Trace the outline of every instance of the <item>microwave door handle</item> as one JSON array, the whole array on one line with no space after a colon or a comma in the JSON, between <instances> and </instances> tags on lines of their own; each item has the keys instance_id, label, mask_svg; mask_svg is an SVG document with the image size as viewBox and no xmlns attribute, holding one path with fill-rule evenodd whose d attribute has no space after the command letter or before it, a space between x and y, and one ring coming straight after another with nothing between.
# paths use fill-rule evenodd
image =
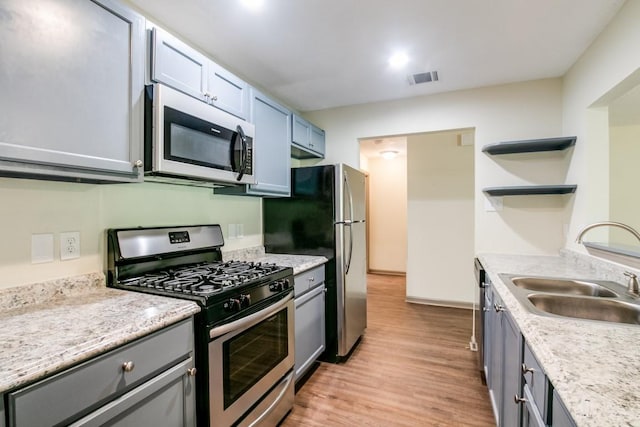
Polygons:
<instances>
[{"instance_id":1,"label":"microwave door handle","mask_svg":"<svg viewBox=\"0 0 640 427\"><path fill-rule=\"evenodd\" d=\"M239 124L236 129L242 145L242 149L240 159L240 166L238 171L239 173L237 180L238 182L242 179L246 169L247 154L247 150L246 137L242 128Z\"/></svg>"}]
</instances>

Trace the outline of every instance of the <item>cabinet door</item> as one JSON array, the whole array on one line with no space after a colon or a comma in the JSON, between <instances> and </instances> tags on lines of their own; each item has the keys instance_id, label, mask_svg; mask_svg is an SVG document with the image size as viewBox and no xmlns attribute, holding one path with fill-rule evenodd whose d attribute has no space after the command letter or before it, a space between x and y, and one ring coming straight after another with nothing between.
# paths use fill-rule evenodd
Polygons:
<instances>
[{"instance_id":1,"label":"cabinet door","mask_svg":"<svg viewBox=\"0 0 640 427\"><path fill-rule=\"evenodd\" d=\"M497 425L501 427L502 405L503 384L502 371L504 350L504 340L502 322L502 311L501 313L502 302L498 295L493 293L492 305L487 313L490 318L490 331L488 332L491 336L491 347L489 365L489 376L487 379L492 407Z\"/></svg>"},{"instance_id":2,"label":"cabinet door","mask_svg":"<svg viewBox=\"0 0 640 427\"><path fill-rule=\"evenodd\" d=\"M249 111L249 87L247 83L215 63L210 61L209 63L207 77L207 95L211 103L218 108L243 119L247 119Z\"/></svg>"},{"instance_id":3,"label":"cabinet door","mask_svg":"<svg viewBox=\"0 0 640 427\"><path fill-rule=\"evenodd\" d=\"M311 129L310 149L316 152L324 158L325 148L325 131L313 125L312 124Z\"/></svg>"},{"instance_id":4,"label":"cabinet door","mask_svg":"<svg viewBox=\"0 0 640 427\"><path fill-rule=\"evenodd\" d=\"M291 160L290 129L291 114L289 110L270 99L254 89L251 89L251 109L250 120L255 126L255 173L257 184L249 185L249 192L253 194L290 196L290 164Z\"/></svg>"},{"instance_id":5,"label":"cabinet door","mask_svg":"<svg viewBox=\"0 0 640 427\"><path fill-rule=\"evenodd\" d=\"M294 113L293 117L292 130L292 142L300 147L309 148L311 141L311 124L307 121Z\"/></svg>"},{"instance_id":6,"label":"cabinet door","mask_svg":"<svg viewBox=\"0 0 640 427\"><path fill-rule=\"evenodd\" d=\"M302 296L295 299L295 381L299 380L324 350L326 346L325 335L325 289L324 284L322 284Z\"/></svg>"},{"instance_id":7,"label":"cabinet door","mask_svg":"<svg viewBox=\"0 0 640 427\"><path fill-rule=\"evenodd\" d=\"M483 367L488 388L490 388L490 363L492 356L493 349L492 334L492 322L491 324L493 307L492 306L492 291L490 282L485 282L484 320L483 329L483 350L484 354Z\"/></svg>"},{"instance_id":8,"label":"cabinet door","mask_svg":"<svg viewBox=\"0 0 640 427\"><path fill-rule=\"evenodd\" d=\"M521 397L521 383L522 375L521 371L522 355L522 338L520 333L509 313L505 311L502 315L504 342L503 369L502 419L500 425L506 427L520 425L520 411L521 405L515 401L515 396Z\"/></svg>"},{"instance_id":9,"label":"cabinet door","mask_svg":"<svg viewBox=\"0 0 640 427\"><path fill-rule=\"evenodd\" d=\"M195 384L194 377L189 375L188 371L193 368L193 359L190 358L137 387L130 392L113 401L72 424L71 427L110 426L126 427L130 426L143 427L154 427L159 426L172 427L195 426Z\"/></svg>"},{"instance_id":10,"label":"cabinet door","mask_svg":"<svg viewBox=\"0 0 640 427\"><path fill-rule=\"evenodd\" d=\"M564 405L555 390L553 392L551 412L552 416L551 417L552 419L551 426L556 427L575 427L575 424L571 416L564 406Z\"/></svg>"},{"instance_id":11,"label":"cabinet door","mask_svg":"<svg viewBox=\"0 0 640 427\"><path fill-rule=\"evenodd\" d=\"M523 389L524 404L522 407L522 427L543 427L546 425L535 404L533 395L530 388L529 388L528 384L524 384Z\"/></svg>"},{"instance_id":12,"label":"cabinet door","mask_svg":"<svg viewBox=\"0 0 640 427\"><path fill-rule=\"evenodd\" d=\"M0 16L4 17L0 30L0 94L0 173L67 180L110 181L132 182L142 180L142 135L145 35L143 17L111 0L78 1L74 0L58 0L54 2L0 2Z\"/></svg>"},{"instance_id":13,"label":"cabinet door","mask_svg":"<svg viewBox=\"0 0 640 427\"><path fill-rule=\"evenodd\" d=\"M205 97L209 59L202 54L158 27L152 29L152 50L151 79L165 84L175 89L201 100L206 101Z\"/></svg>"}]
</instances>

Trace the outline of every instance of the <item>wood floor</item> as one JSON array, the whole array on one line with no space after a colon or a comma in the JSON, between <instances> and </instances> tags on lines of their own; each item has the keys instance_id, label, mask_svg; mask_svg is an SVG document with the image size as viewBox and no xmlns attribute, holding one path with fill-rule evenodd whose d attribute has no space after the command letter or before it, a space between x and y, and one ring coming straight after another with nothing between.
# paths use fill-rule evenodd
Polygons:
<instances>
[{"instance_id":1,"label":"wood floor","mask_svg":"<svg viewBox=\"0 0 640 427\"><path fill-rule=\"evenodd\" d=\"M295 407L281 425L287 427L394 426L495 426L486 387L481 383L475 364L476 353L467 350L471 329L471 311L405 303L405 278L396 276L368 275L368 327L365 335L347 362L340 364L322 363L297 393Z\"/></svg>"}]
</instances>

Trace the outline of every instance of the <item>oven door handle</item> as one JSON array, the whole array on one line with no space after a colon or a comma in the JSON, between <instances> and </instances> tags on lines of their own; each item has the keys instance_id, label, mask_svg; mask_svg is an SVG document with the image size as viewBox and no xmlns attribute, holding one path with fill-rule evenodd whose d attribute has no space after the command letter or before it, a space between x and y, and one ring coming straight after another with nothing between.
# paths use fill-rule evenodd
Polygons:
<instances>
[{"instance_id":1,"label":"oven door handle","mask_svg":"<svg viewBox=\"0 0 640 427\"><path fill-rule=\"evenodd\" d=\"M278 396L264 412L255 420L250 424L246 427L254 427L259 425L278 405L285 396L290 384L294 377L294 373L292 370L281 382L278 387L281 387L281 390Z\"/></svg>"},{"instance_id":2,"label":"oven door handle","mask_svg":"<svg viewBox=\"0 0 640 427\"><path fill-rule=\"evenodd\" d=\"M213 328L209 333L210 339L213 339L235 330L248 328L272 316L288 304L292 299L292 295L291 293L282 300L264 309L250 315L229 323Z\"/></svg>"}]
</instances>

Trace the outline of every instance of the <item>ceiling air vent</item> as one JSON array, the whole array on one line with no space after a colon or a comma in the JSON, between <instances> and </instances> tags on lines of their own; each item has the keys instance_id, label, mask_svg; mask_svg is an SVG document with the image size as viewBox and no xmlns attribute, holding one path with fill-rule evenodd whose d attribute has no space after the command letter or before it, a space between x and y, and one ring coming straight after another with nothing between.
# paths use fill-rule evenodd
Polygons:
<instances>
[{"instance_id":1,"label":"ceiling air vent","mask_svg":"<svg viewBox=\"0 0 640 427\"><path fill-rule=\"evenodd\" d=\"M426 83L434 81L438 81L438 71L432 71L428 72L414 74L408 76L408 80L410 85Z\"/></svg>"}]
</instances>

